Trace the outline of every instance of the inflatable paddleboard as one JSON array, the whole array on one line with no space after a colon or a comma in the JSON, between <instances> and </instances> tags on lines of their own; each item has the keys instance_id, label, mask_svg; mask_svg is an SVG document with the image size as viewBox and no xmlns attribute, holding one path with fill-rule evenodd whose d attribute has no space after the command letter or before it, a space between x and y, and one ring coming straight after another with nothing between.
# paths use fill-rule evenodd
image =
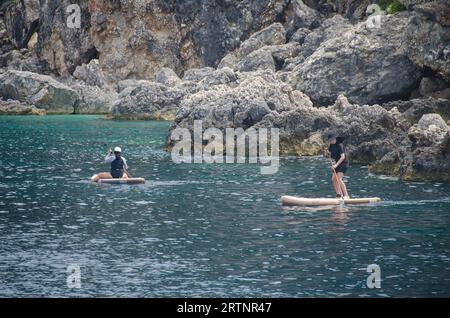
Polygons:
<instances>
[{"instance_id":1,"label":"inflatable paddleboard","mask_svg":"<svg viewBox=\"0 0 450 318\"><path fill-rule=\"evenodd\" d=\"M109 184L143 184L145 183L145 179L143 178L117 178L113 179L100 179L96 182L98 183ZM95 177L95 174L91 179Z\"/></svg>"},{"instance_id":2,"label":"inflatable paddleboard","mask_svg":"<svg viewBox=\"0 0 450 318\"><path fill-rule=\"evenodd\" d=\"M335 205L339 205L343 203L346 204L364 204L380 202L382 200L378 197L366 198L356 198L344 199L344 200L336 198L306 198L290 196L282 196L281 199L283 205L292 206L298 205L303 206L314 206Z\"/></svg>"}]
</instances>

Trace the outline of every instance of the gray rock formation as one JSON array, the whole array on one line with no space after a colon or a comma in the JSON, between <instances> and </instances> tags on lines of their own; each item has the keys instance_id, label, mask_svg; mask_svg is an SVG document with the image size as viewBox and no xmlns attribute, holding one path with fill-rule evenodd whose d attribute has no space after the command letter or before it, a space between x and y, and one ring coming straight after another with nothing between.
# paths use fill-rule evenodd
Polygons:
<instances>
[{"instance_id":1,"label":"gray rock formation","mask_svg":"<svg viewBox=\"0 0 450 318\"><path fill-rule=\"evenodd\" d=\"M39 58L47 64L51 70L57 74L62 75L72 74L77 66L87 63L94 58L98 58L98 52L91 37L90 27L91 23L91 16L89 8L94 5L94 2L80 0L75 2L70 0L52 1L54 0L40 0L39 31L38 41L36 45L36 51ZM77 22L73 18L74 11L67 10L71 4L77 4L80 8L80 28L77 28L75 23L67 23L70 22Z\"/></svg>"},{"instance_id":2,"label":"gray rock formation","mask_svg":"<svg viewBox=\"0 0 450 318\"><path fill-rule=\"evenodd\" d=\"M191 69L187 71L182 79L178 78L170 69L162 69L156 76L157 82L128 80L119 82L119 88L120 92L118 101L114 105L112 109L113 118L140 119L156 119L173 120L180 109L180 105L183 98L187 98L200 91L205 92L211 90L215 91L218 87L225 86L234 87L238 85L238 75L234 71L227 67L215 70L209 67L197 69Z\"/></svg>"},{"instance_id":3,"label":"gray rock formation","mask_svg":"<svg viewBox=\"0 0 450 318\"><path fill-rule=\"evenodd\" d=\"M321 105L332 104L338 95L343 94L352 102L362 104L369 104L380 103L398 99L406 99L419 84L421 73L420 69L410 61L406 55L400 50L403 32L407 22L407 16L398 14L394 16L388 16L383 19L383 27L376 29L369 28L366 23L361 23L345 32L322 43L317 50L302 63L294 67L288 79L291 85L311 97L314 102Z\"/></svg>"},{"instance_id":4,"label":"gray rock formation","mask_svg":"<svg viewBox=\"0 0 450 318\"><path fill-rule=\"evenodd\" d=\"M5 15L5 20L6 28L9 32L9 38L16 48L25 48L35 32L38 30L39 22L39 8L40 10L39 0L30 0L26 1L11 1L7 8Z\"/></svg>"},{"instance_id":5,"label":"gray rock formation","mask_svg":"<svg viewBox=\"0 0 450 318\"><path fill-rule=\"evenodd\" d=\"M408 144L392 151L385 155L381 160L370 166L370 171L377 173L381 173L400 176L403 180L450 180L450 128L440 116L436 114L426 114L420 119L419 123L412 126L408 131Z\"/></svg>"},{"instance_id":6,"label":"gray rock formation","mask_svg":"<svg viewBox=\"0 0 450 318\"><path fill-rule=\"evenodd\" d=\"M422 67L426 67L434 71L442 76L448 81L450 81L450 2L446 0L434 1L423 5L415 6L411 16L406 27L404 38L402 42L403 47L410 59L416 64Z\"/></svg>"},{"instance_id":7,"label":"gray rock formation","mask_svg":"<svg viewBox=\"0 0 450 318\"><path fill-rule=\"evenodd\" d=\"M78 96L75 90L59 82L48 76L24 71L16 71L10 70L0 75L0 97L5 100L10 99L17 100L21 102L29 104L45 110L49 113L73 113L78 100Z\"/></svg>"},{"instance_id":8,"label":"gray rock formation","mask_svg":"<svg viewBox=\"0 0 450 318\"><path fill-rule=\"evenodd\" d=\"M384 108L389 110L394 108L394 107L398 109L408 121L412 124L417 123L423 115L430 113L435 113L439 114L445 118L450 118L450 100L446 99L437 99L429 97L430 98L418 99L414 99L407 101L395 101L387 103L382 105Z\"/></svg>"},{"instance_id":9,"label":"gray rock formation","mask_svg":"<svg viewBox=\"0 0 450 318\"><path fill-rule=\"evenodd\" d=\"M288 59L284 68L287 71L292 71L297 66L302 64L306 58L313 54L323 42L332 39L338 39L345 33L354 29L348 20L339 15L337 15L323 21L318 28L314 29L313 31L305 32L304 29L299 29L300 32L305 33L301 44L301 49L298 55ZM300 34L300 40L303 35L304 34Z\"/></svg>"},{"instance_id":10,"label":"gray rock formation","mask_svg":"<svg viewBox=\"0 0 450 318\"><path fill-rule=\"evenodd\" d=\"M80 81L73 83L69 86L76 91L78 95L78 99L76 104L74 108L74 113L79 114L110 114L112 108L114 104L118 99L118 93L110 87L104 86L106 87L101 88L97 86L85 85L83 82Z\"/></svg>"},{"instance_id":11,"label":"gray rock formation","mask_svg":"<svg viewBox=\"0 0 450 318\"><path fill-rule=\"evenodd\" d=\"M104 87L108 84L107 83L104 75L100 68L99 63L97 59L93 59L87 64L82 64L81 66L77 66L73 74L74 78L82 81L86 84L91 86Z\"/></svg>"},{"instance_id":12,"label":"gray rock formation","mask_svg":"<svg viewBox=\"0 0 450 318\"><path fill-rule=\"evenodd\" d=\"M180 109L169 132L178 127L192 128L194 120L203 120L204 128L213 127L221 129L228 127L240 127L245 129L256 124L269 114L273 112L280 113L304 105L308 105L312 107L312 104L307 96L297 91L293 91L290 86L279 81L274 73L269 71L260 71L258 72L238 73L238 85L215 85L214 89L202 90L186 97L182 100ZM171 148L170 139L168 143L168 148Z\"/></svg>"},{"instance_id":13,"label":"gray rock formation","mask_svg":"<svg viewBox=\"0 0 450 318\"><path fill-rule=\"evenodd\" d=\"M25 48L18 50L14 49L0 55L0 66L11 70L28 71L36 73L48 75L50 72L41 61L37 58L33 52Z\"/></svg>"},{"instance_id":14,"label":"gray rock formation","mask_svg":"<svg viewBox=\"0 0 450 318\"><path fill-rule=\"evenodd\" d=\"M268 70L275 71L275 62L270 51L264 47L260 49L253 52L246 56L238 62L237 69L242 72L245 72L261 70Z\"/></svg>"},{"instance_id":15,"label":"gray rock formation","mask_svg":"<svg viewBox=\"0 0 450 318\"><path fill-rule=\"evenodd\" d=\"M4 100L0 99L0 115L45 115L46 113L45 109L40 109L36 107L33 105L31 105L14 100L8 99L10 100Z\"/></svg>"},{"instance_id":16,"label":"gray rock formation","mask_svg":"<svg viewBox=\"0 0 450 318\"><path fill-rule=\"evenodd\" d=\"M140 119L156 119L173 120L177 111L182 98L185 94L182 90L157 83L143 80L139 81L134 81L128 80L126 86L119 94L118 100L114 104L111 110L113 118Z\"/></svg>"},{"instance_id":17,"label":"gray rock formation","mask_svg":"<svg viewBox=\"0 0 450 318\"><path fill-rule=\"evenodd\" d=\"M323 17L319 12L311 7L306 5L303 0L292 0L291 3L292 9L290 15L287 15L287 36L290 37L294 32L300 28L311 29L317 28L321 24Z\"/></svg>"},{"instance_id":18,"label":"gray rock formation","mask_svg":"<svg viewBox=\"0 0 450 318\"><path fill-rule=\"evenodd\" d=\"M189 68L207 66L215 66L225 54L233 50L253 33L275 22L283 21L290 0L237 1L233 0L217 1L202 0L194 1L170 1L148 0L137 1L83 0L74 1L32 0L39 5L34 11L33 20L39 22L39 36L36 48L40 58L47 63L53 71L59 74L72 74L76 67L97 57L108 81L118 81L124 79L143 79L152 80L161 67L170 66L178 75ZM8 25L8 33L22 45L29 32L28 13L21 6L21 2L8 7L8 13L16 21ZM71 28L67 26L67 20L73 12L66 12L68 6L73 3L79 5L81 14L81 28Z\"/></svg>"},{"instance_id":19,"label":"gray rock formation","mask_svg":"<svg viewBox=\"0 0 450 318\"><path fill-rule=\"evenodd\" d=\"M245 58L250 54L264 47L268 46L284 44L286 41L286 32L282 24L278 23L275 23L262 30L255 33L247 40L243 42L239 48L232 52L228 54L223 58L219 64L218 68L225 67L229 67L233 69L237 69L237 66L241 60ZM254 53L257 55L252 59L255 59L264 54L264 49L258 53Z\"/></svg>"},{"instance_id":20,"label":"gray rock formation","mask_svg":"<svg viewBox=\"0 0 450 318\"><path fill-rule=\"evenodd\" d=\"M303 44L306 37L312 31L306 28L298 28L289 38L289 42L298 42L299 44Z\"/></svg>"},{"instance_id":21,"label":"gray rock formation","mask_svg":"<svg viewBox=\"0 0 450 318\"><path fill-rule=\"evenodd\" d=\"M280 138L281 154L314 155L322 154L323 144L318 143L316 148L311 149L310 145L311 139L317 139L317 134L323 135L330 131L334 131L345 138L347 151L352 162L369 163L377 160L400 145L405 137L407 129L410 125L395 108L389 111L378 105L363 105L351 104L344 96L339 96L334 105L328 108L304 107L279 114L271 114L265 117L256 127L276 127L280 129Z\"/></svg>"},{"instance_id":22,"label":"gray rock formation","mask_svg":"<svg viewBox=\"0 0 450 318\"><path fill-rule=\"evenodd\" d=\"M422 4L429 2L431 2L434 0L400 0L398 1L404 5L404 6L408 8L412 8L414 6Z\"/></svg>"},{"instance_id":23,"label":"gray rock formation","mask_svg":"<svg viewBox=\"0 0 450 318\"><path fill-rule=\"evenodd\" d=\"M304 2L310 7L315 9L320 12L324 15L329 17L337 13L353 21L359 21L365 19L366 10L368 6L377 2L372 0L305 0Z\"/></svg>"},{"instance_id":24,"label":"gray rock formation","mask_svg":"<svg viewBox=\"0 0 450 318\"><path fill-rule=\"evenodd\" d=\"M163 67L155 76L155 82L168 86L175 86L180 84L181 80L178 76L172 69L165 67Z\"/></svg>"}]
</instances>

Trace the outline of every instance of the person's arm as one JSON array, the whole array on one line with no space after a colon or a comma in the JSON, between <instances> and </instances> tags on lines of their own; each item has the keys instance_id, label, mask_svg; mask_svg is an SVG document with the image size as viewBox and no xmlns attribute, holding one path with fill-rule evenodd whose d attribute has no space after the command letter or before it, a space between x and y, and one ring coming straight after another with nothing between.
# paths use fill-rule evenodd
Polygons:
<instances>
[{"instance_id":1,"label":"person's arm","mask_svg":"<svg viewBox=\"0 0 450 318\"><path fill-rule=\"evenodd\" d=\"M127 164L126 159L122 157L124 164L124 168L127 172L129 168Z\"/></svg>"},{"instance_id":2,"label":"person's arm","mask_svg":"<svg viewBox=\"0 0 450 318\"><path fill-rule=\"evenodd\" d=\"M337 161L335 165L333 165L333 168L336 169L345 159L345 153L343 149L343 146L341 145L339 145L340 152L341 152L339 160Z\"/></svg>"},{"instance_id":3,"label":"person's arm","mask_svg":"<svg viewBox=\"0 0 450 318\"><path fill-rule=\"evenodd\" d=\"M107 155L106 155L105 159L105 163L111 163L113 160L114 162L115 156L112 155L112 149L110 148Z\"/></svg>"},{"instance_id":4,"label":"person's arm","mask_svg":"<svg viewBox=\"0 0 450 318\"><path fill-rule=\"evenodd\" d=\"M333 168L336 169L345 159L345 153L342 153L339 160L337 161L335 165L333 165Z\"/></svg>"}]
</instances>

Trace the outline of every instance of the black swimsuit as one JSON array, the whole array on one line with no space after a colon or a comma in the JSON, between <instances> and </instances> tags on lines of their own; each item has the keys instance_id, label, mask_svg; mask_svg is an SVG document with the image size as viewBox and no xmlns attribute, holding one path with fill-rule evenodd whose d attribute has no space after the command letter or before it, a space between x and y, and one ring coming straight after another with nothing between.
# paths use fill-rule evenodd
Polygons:
<instances>
[{"instance_id":1,"label":"black swimsuit","mask_svg":"<svg viewBox=\"0 0 450 318\"><path fill-rule=\"evenodd\" d=\"M338 143L334 144L331 144L329 148L330 153L332 158L337 162L341 158L341 154L344 153L344 149L342 144ZM340 172L345 174L347 170L348 166L348 162L346 157L341 163L335 170L337 173Z\"/></svg>"}]
</instances>

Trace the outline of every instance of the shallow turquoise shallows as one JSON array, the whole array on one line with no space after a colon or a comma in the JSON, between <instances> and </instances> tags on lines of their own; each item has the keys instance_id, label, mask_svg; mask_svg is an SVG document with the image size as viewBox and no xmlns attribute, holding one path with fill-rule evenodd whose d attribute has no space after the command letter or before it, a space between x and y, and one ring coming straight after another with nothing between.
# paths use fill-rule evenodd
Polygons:
<instances>
[{"instance_id":1,"label":"shallow turquoise shallows","mask_svg":"<svg viewBox=\"0 0 450 318\"><path fill-rule=\"evenodd\" d=\"M64 296L221 297L244 296L263 297L360 296L369 297L450 296L450 183L406 182L370 175L365 167L351 165L347 185L353 197L381 196L384 200L381 204L330 208L282 208L279 197L284 194L312 197L332 197L329 168L323 158L284 158L277 174L266 176L260 175L260 166L253 164L174 164L163 148L169 123L149 121L109 121L100 116L81 116L0 117L0 296ZM107 148L121 145L133 177L146 177L145 185L99 185L90 183L89 179L94 173L109 170L102 162ZM381 270L381 288L368 288L367 282L369 264L378 264ZM80 267L81 289L75 282L66 269Z\"/></svg>"}]
</instances>

